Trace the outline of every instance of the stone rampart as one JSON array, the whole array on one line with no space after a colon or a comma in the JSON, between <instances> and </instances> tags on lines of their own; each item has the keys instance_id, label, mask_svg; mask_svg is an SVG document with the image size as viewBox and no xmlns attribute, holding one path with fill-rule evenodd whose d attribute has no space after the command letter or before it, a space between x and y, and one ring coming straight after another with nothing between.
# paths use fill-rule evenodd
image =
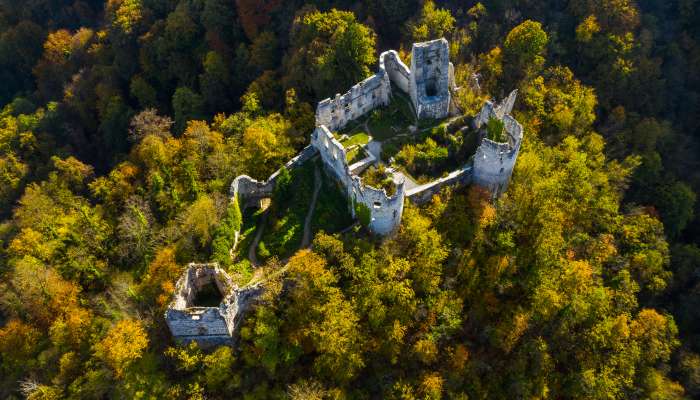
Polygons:
<instances>
[{"instance_id":1,"label":"stone rampart","mask_svg":"<svg viewBox=\"0 0 700 400\"><path fill-rule=\"evenodd\" d=\"M382 52L379 59L379 69L386 71L391 82L395 84L398 88L406 93L409 93L409 85L411 73L409 69L400 58L397 52L393 50Z\"/></svg>"},{"instance_id":2,"label":"stone rampart","mask_svg":"<svg viewBox=\"0 0 700 400\"><path fill-rule=\"evenodd\" d=\"M362 116L374 109L380 106L389 104L391 89L389 80L384 70L380 69L377 73L357 84L352 87L349 91L342 95L338 94L333 98L328 98L321 101L318 105L316 111L316 125L324 125L334 131L340 130L349 122Z\"/></svg>"},{"instance_id":3,"label":"stone rampart","mask_svg":"<svg viewBox=\"0 0 700 400\"><path fill-rule=\"evenodd\" d=\"M316 128L312 136L312 145L317 148L327 170L331 172L344 188L351 203L362 203L371 211L369 230L380 235L385 235L393 231L399 224L403 209L404 193L404 186L402 181L397 187L396 193L392 196L388 196L384 190L380 190L363 184L360 177L353 172L346 159L346 152L342 144L334 138L328 128L322 125ZM360 163L364 163L360 167L366 168L372 162L367 158ZM359 165L353 165L354 170L361 170ZM351 211L354 217L354 208Z\"/></svg>"},{"instance_id":4,"label":"stone rampart","mask_svg":"<svg viewBox=\"0 0 700 400\"><path fill-rule=\"evenodd\" d=\"M237 199L241 210L251 206L255 206L261 199L271 197L281 168L271 174L266 181L260 182L246 175L241 175L235 178L231 186L230 191L231 199ZM295 168L314 156L317 150L314 146L309 145L302 150L299 154L287 162L282 168L290 169Z\"/></svg>"},{"instance_id":5,"label":"stone rampart","mask_svg":"<svg viewBox=\"0 0 700 400\"><path fill-rule=\"evenodd\" d=\"M420 205L429 202L432 198L436 194L444 187L460 184L465 185L471 183L472 173L472 165L468 165L452 172L444 177L414 188L406 192L406 197L410 199L413 202Z\"/></svg>"}]
</instances>

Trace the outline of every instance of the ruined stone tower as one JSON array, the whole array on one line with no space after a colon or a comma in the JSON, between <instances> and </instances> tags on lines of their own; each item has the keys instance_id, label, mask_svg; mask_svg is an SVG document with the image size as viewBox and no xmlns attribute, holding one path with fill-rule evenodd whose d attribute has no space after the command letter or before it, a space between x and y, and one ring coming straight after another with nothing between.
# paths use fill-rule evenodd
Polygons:
<instances>
[{"instance_id":1,"label":"ruined stone tower","mask_svg":"<svg viewBox=\"0 0 700 400\"><path fill-rule=\"evenodd\" d=\"M446 39L442 38L435 40L413 44L412 51L409 89L409 93L418 118L443 118L448 115L450 103L450 90L451 64L449 60L449 47Z\"/></svg>"},{"instance_id":2,"label":"ruined stone tower","mask_svg":"<svg viewBox=\"0 0 700 400\"><path fill-rule=\"evenodd\" d=\"M474 157L473 168L473 183L488 189L496 198L507 189L519 151L523 136L523 127L510 115L517 95L517 90L513 90L507 98L497 105L490 101L486 102L474 120L474 124L477 129L484 127L492 117L503 122L506 136L505 142L499 142L483 137Z\"/></svg>"}]
</instances>

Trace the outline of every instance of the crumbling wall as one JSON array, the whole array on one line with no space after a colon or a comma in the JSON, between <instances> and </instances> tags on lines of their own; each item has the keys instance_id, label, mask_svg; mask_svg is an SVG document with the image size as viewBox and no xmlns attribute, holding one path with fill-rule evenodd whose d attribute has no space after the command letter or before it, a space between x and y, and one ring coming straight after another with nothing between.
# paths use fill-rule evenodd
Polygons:
<instances>
[{"instance_id":1,"label":"crumbling wall","mask_svg":"<svg viewBox=\"0 0 700 400\"><path fill-rule=\"evenodd\" d=\"M348 187L351 183L349 168L346 159L346 152L344 147L332 134L325 125L317 126L312 135L311 145L317 149L324 164L342 184L344 187Z\"/></svg>"},{"instance_id":2,"label":"crumbling wall","mask_svg":"<svg viewBox=\"0 0 700 400\"><path fill-rule=\"evenodd\" d=\"M360 203L367 207L370 211L369 231L381 235L386 235L394 231L400 224L404 203L404 182L400 182L397 186L395 194L389 197L384 189L379 189L363 184L360 177L353 175L352 179L351 194L351 199L353 204Z\"/></svg>"},{"instance_id":3,"label":"crumbling wall","mask_svg":"<svg viewBox=\"0 0 700 400\"><path fill-rule=\"evenodd\" d=\"M338 94L333 98L328 98L319 102L316 111L316 125L325 125L331 130L336 131L343 128L349 122L358 118L376 108L383 105L388 105L391 91L389 80L384 70L380 69L376 74L353 86L349 91L342 95Z\"/></svg>"},{"instance_id":4,"label":"crumbling wall","mask_svg":"<svg viewBox=\"0 0 700 400\"><path fill-rule=\"evenodd\" d=\"M410 71L400 58L397 52L393 50L382 52L379 59L379 69L386 72L391 82L395 84L398 88L406 93L409 93Z\"/></svg>"},{"instance_id":5,"label":"crumbling wall","mask_svg":"<svg viewBox=\"0 0 700 400\"><path fill-rule=\"evenodd\" d=\"M409 93L415 108L418 118L443 118L448 115L450 104L450 75L449 48L447 40L443 38L435 40L413 44L412 51Z\"/></svg>"},{"instance_id":6,"label":"crumbling wall","mask_svg":"<svg viewBox=\"0 0 700 400\"><path fill-rule=\"evenodd\" d=\"M267 181L261 182L256 180L246 175L241 175L235 178L231 185L230 191L231 199L237 199L241 210L253 205L261 199L271 197L278 177L281 170L280 168L268 177ZM291 169L296 167L313 157L316 153L316 148L310 144L302 150L299 154L287 162L282 168Z\"/></svg>"},{"instance_id":7,"label":"crumbling wall","mask_svg":"<svg viewBox=\"0 0 700 400\"><path fill-rule=\"evenodd\" d=\"M262 290L260 285L242 289L237 288L227 273L215 263L209 264L199 264L191 263L188 268L176 284L173 299L165 313L165 320L173 336L178 342L186 344L194 340L202 347L232 344L241 320ZM203 307L194 305L193 301L198 291L208 284L214 282L222 296L222 302L217 307Z\"/></svg>"},{"instance_id":8,"label":"crumbling wall","mask_svg":"<svg viewBox=\"0 0 700 400\"><path fill-rule=\"evenodd\" d=\"M165 314L166 322L173 336L178 340L184 342L196 341L203 346L223 344L231 341L234 327L235 311L232 305L236 303L236 297L235 286L229 276L216 264L191 264L176 284L174 296ZM199 307L192 304L198 290L211 282L215 283L223 298L218 307Z\"/></svg>"},{"instance_id":9,"label":"crumbling wall","mask_svg":"<svg viewBox=\"0 0 700 400\"><path fill-rule=\"evenodd\" d=\"M240 175L234 179L231 188L232 199L237 199L240 209L243 210L248 207L254 206L260 199L271 197L275 185L275 181L269 181L260 182L246 175Z\"/></svg>"},{"instance_id":10,"label":"crumbling wall","mask_svg":"<svg viewBox=\"0 0 700 400\"><path fill-rule=\"evenodd\" d=\"M470 183L472 178L472 165L468 165L452 172L444 177L414 188L406 192L406 197L415 203L420 205L429 202L435 194L437 194L443 187L460 184L465 185Z\"/></svg>"}]
</instances>

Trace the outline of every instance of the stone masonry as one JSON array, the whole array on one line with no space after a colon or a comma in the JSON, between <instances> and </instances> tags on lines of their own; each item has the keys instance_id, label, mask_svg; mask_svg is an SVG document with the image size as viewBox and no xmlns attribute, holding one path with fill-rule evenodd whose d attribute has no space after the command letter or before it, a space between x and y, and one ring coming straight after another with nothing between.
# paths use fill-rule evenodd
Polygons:
<instances>
[{"instance_id":1,"label":"stone masonry","mask_svg":"<svg viewBox=\"0 0 700 400\"><path fill-rule=\"evenodd\" d=\"M450 72L452 67L449 61L449 47L446 39L442 38L432 41L413 44L411 62L410 86L409 91L418 118L430 118L439 119L448 116L450 102L450 89L452 85Z\"/></svg>"},{"instance_id":2,"label":"stone masonry","mask_svg":"<svg viewBox=\"0 0 700 400\"><path fill-rule=\"evenodd\" d=\"M165 313L165 320L172 334L177 341L185 344L195 340L203 348L226 344L232 344L234 335L242 317L261 290L259 287L252 287L241 290L236 286L226 272L215 263L209 264L199 264L191 263L183 275L177 282L173 299ZM214 284L222 298L219 306L199 306L194 303L199 291L209 284Z\"/></svg>"},{"instance_id":3,"label":"stone masonry","mask_svg":"<svg viewBox=\"0 0 700 400\"><path fill-rule=\"evenodd\" d=\"M510 115L518 92L513 92L498 106L489 100L475 118L474 125L479 130L491 117L504 121L508 139L506 143L497 143L482 136L474 159L441 179L413 188L407 192L403 181L398 181L396 194L389 197L385 191L363 184L359 173L365 168L380 161L371 156L353 165L348 165L345 148L331 133L342 129L350 122L367 114L376 108L388 105L392 96L392 90L396 89L409 94L418 119L429 118L438 119L447 117L454 108L451 91L456 89L453 66L449 61L449 46L447 40L441 39L413 44L410 70L394 50L384 51L379 58L379 67L376 73L355 85L347 92L319 101L316 111L316 127L311 137L311 144L283 167L293 168L318 153L323 163L344 189L351 206L351 213L355 216L355 205L359 203L367 207L371 213L369 228L375 234L386 235L394 231L400 223L405 196L417 203L426 202L444 186L474 183L488 188L496 197L506 190L519 150L522 137L522 126ZM243 208L271 195L279 170L262 183L245 176L236 177L231 187L232 197L237 199Z\"/></svg>"},{"instance_id":4,"label":"stone masonry","mask_svg":"<svg viewBox=\"0 0 700 400\"><path fill-rule=\"evenodd\" d=\"M449 115L452 105L450 91L455 90L454 71L449 59L449 48L445 38L413 45L410 71L393 49L380 54L378 72L354 86L345 94L322 100L316 109L316 126L311 137L311 143L281 168L293 169L318 154L326 168L345 190L354 217L355 205L362 204L370 210L369 230L380 235L388 235L400 225L405 197L419 204L427 202L444 186L473 183L485 187L496 197L506 190L518 155L523 136L522 126L510 115L518 94L514 91L498 105L488 100L474 120L474 127L481 130L480 142L473 159L446 176L423 185L405 190L405 181L398 181L396 193L389 197L385 191L363 184L359 172L380 161L369 152L366 158L351 165L347 163L346 150L331 132L342 129L347 123L389 103L393 87L409 94L418 118L443 118ZM177 283L173 299L165 313L165 319L173 337L182 344L196 341L202 348L232 344L241 319L262 291L261 283L241 289L236 286L226 272L216 264L191 264ZM237 200L242 210L272 195L280 169L262 182L241 174L231 184L231 200ZM507 137L506 143L497 143L485 137L485 125L492 117L503 121ZM219 305L197 304L198 294L213 285L220 296Z\"/></svg>"},{"instance_id":5,"label":"stone masonry","mask_svg":"<svg viewBox=\"0 0 700 400\"><path fill-rule=\"evenodd\" d=\"M499 104L495 105L488 100L475 119L474 124L477 129L482 128L491 117L503 121L507 139L506 143L499 143L483 137L474 157L473 168L473 183L487 188L495 198L506 191L520 148L523 136L523 127L510 115L517 95L516 89L510 95Z\"/></svg>"}]
</instances>

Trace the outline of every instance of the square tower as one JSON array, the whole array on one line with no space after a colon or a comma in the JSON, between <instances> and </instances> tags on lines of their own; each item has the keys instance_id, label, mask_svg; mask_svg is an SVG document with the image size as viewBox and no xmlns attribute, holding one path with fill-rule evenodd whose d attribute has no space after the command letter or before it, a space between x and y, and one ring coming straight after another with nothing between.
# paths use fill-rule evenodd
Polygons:
<instances>
[{"instance_id":1,"label":"square tower","mask_svg":"<svg viewBox=\"0 0 700 400\"><path fill-rule=\"evenodd\" d=\"M446 39L443 38L426 42L414 43L412 49L410 82L409 86L410 96L417 114L418 118L443 118L448 115L450 102L450 74L449 47Z\"/></svg>"}]
</instances>

